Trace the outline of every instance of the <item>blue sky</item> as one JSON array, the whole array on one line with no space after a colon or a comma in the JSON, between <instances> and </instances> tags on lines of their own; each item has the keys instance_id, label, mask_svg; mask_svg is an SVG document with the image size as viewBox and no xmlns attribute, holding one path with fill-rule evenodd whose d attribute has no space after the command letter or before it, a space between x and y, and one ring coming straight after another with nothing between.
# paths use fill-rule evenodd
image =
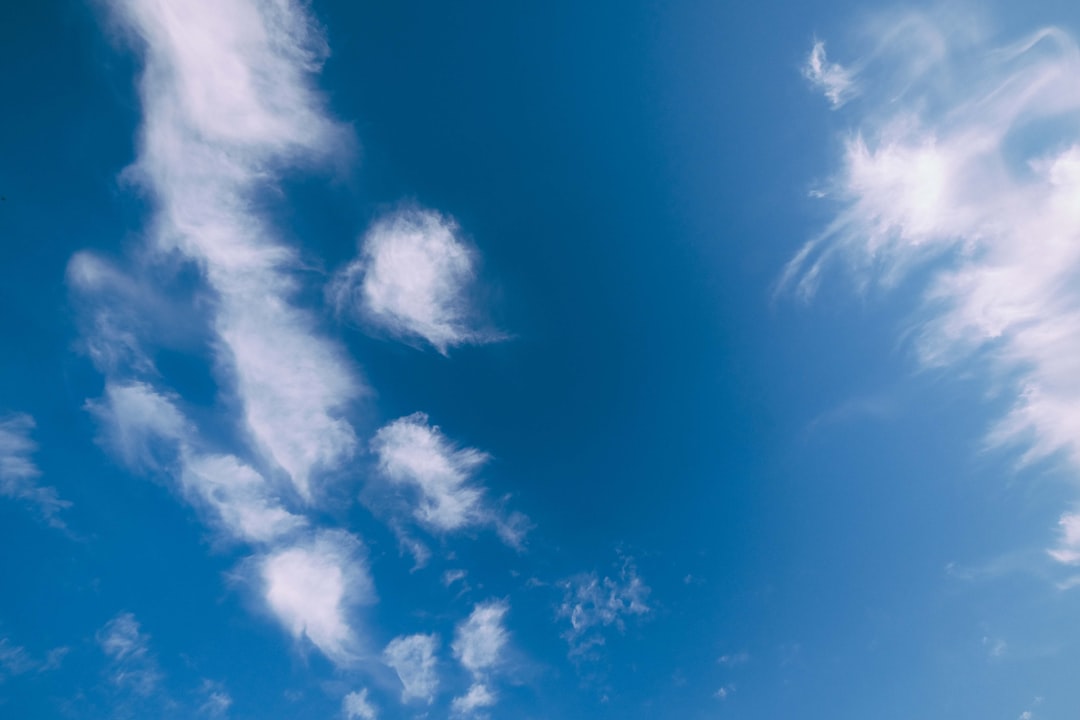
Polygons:
<instances>
[{"instance_id":1,"label":"blue sky","mask_svg":"<svg viewBox=\"0 0 1080 720\"><path fill-rule=\"evenodd\" d=\"M387 3L275 0L44 0L11 8L0 28L0 279L0 529L0 716L16 718L960 718L1071 719L1079 711L1080 408L1080 14L1071 3L886 5L822 2L727 7L711 2Z\"/></svg>"}]
</instances>

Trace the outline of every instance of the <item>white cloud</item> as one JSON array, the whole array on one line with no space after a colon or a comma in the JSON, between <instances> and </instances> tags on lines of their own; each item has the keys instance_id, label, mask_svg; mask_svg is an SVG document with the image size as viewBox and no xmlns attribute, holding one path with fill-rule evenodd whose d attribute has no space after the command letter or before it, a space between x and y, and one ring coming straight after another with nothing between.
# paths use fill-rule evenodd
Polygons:
<instances>
[{"instance_id":1,"label":"white cloud","mask_svg":"<svg viewBox=\"0 0 1080 720\"><path fill-rule=\"evenodd\" d=\"M1062 516L1059 522L1061 529L1061 540L1058 546L1048 551L1051 556L1060 563L1071 565L1080 565L1080 513L1070 513Z\"/></svg>"},{"instance_id":2,"label":"white cloud","mask_svg":"<svg viewBox=\"0 0 1080 720\"><path fill-rule=\"evenodd\" d=\"M745 652L739 652L732 654L726 654L719 657L717 661L718 663L727 667L733 667L745 664L749 661L749 654Z\"/></svg>"},{"instance_id":3,"label":"white cloud","mask_svg":"<svg viewBox=\"0 0 1080 720\"><path fill-rule=\"evenodd\" d=\"M30 503L35 506L47 522L55 527L65 527L58 515L63 509L70 507L71 503L60 498L55 488L39 486L36 480L42 475L32 457L38 446L30 436L36 424L31 416L24 414L16 414L0 419L0 495Z\"/></svg>"},{"instance_id":4,"label":"white cloud","mask_svg":"<svg viewBox=\"0 0 1080 720\"><path fill-rule=\"evenodd\" d=\"M105 624L98 632L96 638L103 652L110 660L109 672L111 681L119 687L125 688L139 696L148 696L156 691L161 680L161 675L156 660L149 651L149 637L141 631L140 625L132 613L121 613Z\"/></svg>"},{"instance_id":5,"label":"white cloud","mask_svg":"<svg viewBox=\"0 0 1080 720\"><path fill-rule=\"evenodd\" d=\"M605 643L603 637L597 630L613 625L621 632L625 626L624 618L628 616L643 616L651 611L645 601L650 590L639 577L633 564L625 561L618 578L605 577L601 578L595 573L586 573L559 582L564 591L564 598L557 612L557 617L570 620L570 628L562 635L569 642L571 655L584 655L591 647Z\"/></svg>"},{"instance_id":6,"label":"white cloud","mask_svg":"<svg viewBox=\"0 0 1080 720\"><path fill-rule=\"evenodd\" d=\"M251 0L194 0L176 6L157 0L113 0L112 5L122 23L140 43L145 63L141 84L144 118L138 162L129 174L154 193L158 206L153 248L165 259L176 249L198 264L217 298L215 327L220 375L232 381L245 423L256 448L288 474L301 496L310 497L313 474L336 467L353 455L357 439L343 414L362 389L339 348L318 334L314 317L290 303L298 288L292 270L299 264L294 252L276 240L257 212L256 193L272 184L276 170L288 165L325 159L346 140L345 132L327 118L309 82L327 50L299 2L256 3Z\"/></svg>"},{"instance_id":7,"label":"white cloud","mask_svg":"<svg viewBox=\"0 0 1080 720\"><path fill-rule=\"evenodd\" d=\"M233 699L221 683L205 679L200 690L204 699L199 707L199 713L212 718L222 718L226 716L233 703Z\"/></svg>"},{"instance_id":8,"label":"white cloud","mask_svg":"<svg viewBox=\"0 0 1080 720\"><path fill-rule=\"evenodd\" d=\"M270 542L306 525L305 519L286 510L265 478L232 455L210 454L199 451L200 442L193 427L176 406L176 399L164 395L145 383L135 382L124 384L108 382L102 399L87 404L91 412L101 422L106 443L132 468L153 470L173 474L186 498L196 506L208 511L211 520L233 538L258 543Z\"/></svg>"},{"instance_id":9,"label":"white cloud","mask_svg":"<svg viewBox=\"0 0 1080 720\"><path fill-rule=\"evenodd\" d=\"M470 448L459 449L444 436L438 427L429 425L427 416L420 412L394 421L378 430L371 444L380 472L393 483L411 486L419 491L420 498L414 513L422 523L438 530L451 531L489 521L492 515L483 507L483 492L470 483L471 475L490 458L486 453Z\"/></svg>"},{"instance_id":10,"label":"white cloud","mask_svg":"<svg viewBox=\"0 0 1080 720\"><path fill-rule=\"evenodd\" d=\"M443 572L442 581L445 587L449 587L459 581L463 581L467 575L467 571L460 569L450 569Z\"/></svg>"},{"instance_id":11,"label":"white cloud","mask_svg":"<svg viewBox=\"0 0 1080 720\"><path fill-rule=\"evenodd\" d=\"M32 659L24 647L12 644L7 637L0 639L0 676L0 681L6 676L16 676L29 672L35 668L37 664Z\"/></svg>"},{"instance_id":12,"label":"white cloud","mask_svg":"<svg viewBox=\"0 0 1080 720\"><path fill-rule=\"evenodd\" d=\"M509 635L504 626L504 619L509 610L509 604L501 600L493 600L485 603L477 604L468 618L457 626L452 648L454 655L464 667L475 676L480 676L498 666L501 661L503 652L509 640Z\"/></svg>"},{"instance_id":13,"label":"white cloud","mask_svg":"<svg viewBox=\"0 0 1080 720\"><path fill-rule=\"evenodd\" d=\"M424 340L445 355L450 347L464 344L488 342L500 339L499 334L475 330L475 313L470 296L476 272L476 253L461 237L460 229L453 220L430 210L410 209L393 213L377 221L363 238L358 258L338 273L328 289L328 294L339 313L365 320L399 338Z\"/></svg>"},{"instance_id":14,"label":"white cloud","mask_svg":"<svg viewBox=\"0 0 1080 720\"><path fill-rule=\"evenodd\" d=\"M376 720L378 716L375 708L370 702L368 698L368 689L365 688L357 692L351 692L344 697L342 707L342 712L346 720Z\"/></svg>"},{"instance_id":15,"label":"white cloud","mask_svg":"<svg viewBox=\"0 0 1080 720\"><path fill-rule=\"evenodd\" d=\"M970 17L921 15L882 29L862 75L879 90L859 105L830 192L839 205L835 219L789 263L782 282L807 297L813 294L826 267L842 257L861 286L892 287L920 270L917 280L926 284L912 335L922 364L944 367L974 360L991 370L994 385L1007 388L1014 400L1012 408L987 437L991 445L1023 444L1025 462L1059 455L1080 468L1080 207L1080 136L1074 120L1080 111L1080 53L1072 35L1050 27L1006 46L996 46ZM1058 557L1071 558L1067 545Z\"/></svg>"},{"instance_id":16,"label":"white cloud","mask_svg":"<svg viewBox=\"0 0 1080 720\"><path fill-rule=\"evenodd\" d=\"M856 92L854 73L840 64L828 61L826 54L824 41L815 42L804 66L803 73L813 84L821 89L834 107L840 107Z\"/></svg>"},{"instance_id":17,"label":"white cloud","mask_svg":"<svg viewBox=\"0 0 1080 720\"><path fill-rule=\"evenodd\" d=\"M402 701L421 700L429 704L433 701L439 685L436 656L439 640L436 635L415 634L395 638L387 645L383 653L383 659L397 674L403 686Z\"/></svg>"},{"instance_id":18,"label":"white cloud","mask_svg":"<svg viewBox=\"0 0 1080 720\"><path fill-rule=\"evenodd\" d=\"M468 716L480 709L494 706L497 701L497 697L485 684L478 682L471 685L465 696L454 698L451 704L452 714L460 716Z\"/></svg>"},{"instance_id":19,"label":"white cloud","mask_svg":"<svg viewBox=\"0 0 1080 720\"><path fill-rule=\"evenodd\" d=\"M374 591L359 540L354 536L342 530L324 530L307 540L275 550L262 558L259 567L266 604L295 639L306 637L324 654L336 663L347 664L356 658L358 639L350 621L350 615L357 606L374 602Z\"/></svg>"}]
</instances>

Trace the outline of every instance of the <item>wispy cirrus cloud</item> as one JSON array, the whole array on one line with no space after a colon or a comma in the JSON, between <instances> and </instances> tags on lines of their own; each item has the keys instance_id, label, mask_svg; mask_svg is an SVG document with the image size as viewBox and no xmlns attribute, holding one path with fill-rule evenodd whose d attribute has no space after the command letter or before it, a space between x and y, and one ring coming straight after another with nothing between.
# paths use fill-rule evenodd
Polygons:
<instances>
[{"instance_id":1,"label":"wispy cirrus cloud","mask_svg":"<svg viewBox=\"0 0 1080 720\"><path fill-rule=\"evenodd\" d=\"M436 655L439 645L439 637L433 634L415 634L394 638L385 648L383 654L384 662L395 671L402 684L401 700L404 704L418 699L430 705L433 701L440 685Z\"/></svg>"},{"instance_id":2,"label":"wispy cirrus cloud","mask_svg":"<svg viewBox=\"0 0 1080 720\"><path fill-rule=\"evenodd\" d=\"M563 599L557 610L557 618L569 620L570 626L563 634L570 647L570 656L575 657L586 656L594 647L605 644L602 628L613 626L621 632L625 626L625 618L633 616L643 616L652 611L646 602L650 589L640 578L633 563L625 559L617 577L605 576L601 578L596 572L584 573L558 582L563 591Z\"/></svg>"},{"instance_id":3,"label":"wispy cirrus cloud","mask_svg":"<svg viewBox=\"0 0 1080 720\"><path fill-rule=\"evenodd\" d=\"M127 690L137 696L146 697L156 692L163 677L157 661L150 649L149 638L142 630L140 624L132 613L120 613L105 624L97 633L97 641L102 651L110 661L108 673L111 682L116 686Z\"/></svg>"},{"instance_id":4,"label":"wispy cirrus cloud","mask_svg":"<svg viewBox=\"0 0 1080 720\"><path fill-rule=\"evenodd\" d=\"M255 449L286 472L300 494L310 498L313 475L347 460L356 448L356 436L343 414L363 389L340 348L318 333L314 316L291 303L299 287L293 272L299 265L295 252L278 240L259 212L260 194L271 188L276 174L288 166L323 161L348 142L348 134L327 116L309 80L326 53L325 43L298 2L257 3L249 0L197 0L177 6L155 0L113 0L115 14L141 48L145 65L140 85L144 114L139 156L128 175L152 193L158 205L151 248L162 254L178 252L199 266L217 301L211 325L216 333L220 374L230 380Z\"/></svg>"},{"instance_id":5,"label":"wispy cirrus cloud","mask_svg":"<svg viewBox=\"0 0 1080 720\"><path fill-rule=\"evenodd\" d=\"M829 61L826 55L825 43L816 40L803 68L803 74L809 81L820 89L830 101L833 107L841 107L856 91L854 72L837 63Z\"/></svg>"},{"instance_id":6,"label":"wispy cirrus cloud","mask_svg":"<svg viewBox=\"0 0 1080 720\"><path fill-rule=\"evenodd\" d=\"M417 493L412 515L424 526L435 531L450 532L474 526L487 525L493 526L506 543L519 547L528 526L528 520L518 512L504 517L485 502L483 490L473 482L473 475L490 459L487 454L476 449L458 447L444 435L438 426L431 425L424 413L415 413L392 422L377 431L371 443L371 448L376 457L378 472L393 484L411 489Z\"/></svg>"},{"instance_id":7,"label":"wispy cirrus cloud","mask_svg":"<svg viewBox=\"0 0 1080 720\"><path fill-rule=\"evenodd\" d=\"M297 639L305 637L323 653L338 664L347 665L358 658L361 647L349 617L358 607L375 602L374 586L361 553L363 548L356 537L344 530L323 530L309 540L296 543L268 553L259 562L259 574L264 585L267 604L290 633Z\"/></svg>"},{"instance_id":8,"label":"wispy cirrus cloud","mask_svg":"<svg viewBox=\"0 0 1080 720\"><path fill-rule=\"evenodd\" d=\"M31 436L36 424L32 416L22 413L0 418L0 495L31 504L50 525L60 528L66 527L58 514L72 504L68 501L62 500L55 488L37 484L42 473L32 458L38 447Z\"/></svg>"},{"instance_id":9,"label":"wispy cirrus cloud","mask_svg":"<svg viewBox=\"0 0 1080 720\"><path fill-rule=\"evenodd\" d=\"M781 285L809 299L829 266L844 262L860 287L891 288L912 277L924 286L913 322L916 352L925 366L949 367L980 362L996 385L1007 387L1014 400L1010 411L988 434L990 446L1022 445L1022 463L1057 456L1080 468L1080 211L1075 199L1080 190L1080 83L1080 52L1074 37L1059 28L1045 28L1011 42L1000 43L975 17L942 11L935 14L910 13L871 26L871 45L860 62L866 81L860 98L843 109L852 126L826 194L838 205L834 220L799 252L785 270ZM1071 558L1067 549L1055 551L1058 560Z\"/></svg>"},{"instance_id":10,"label":"wispy cirrus cloud","mask_svg":"<svg viewBox=\"0 0 1080 720\"><path fill-rule=\"evenodd\" d=\"M465 695L457 697L452 701L451 708L456 715L470 715L479 709L494 706L498 698L491 688L492 673L500 667L504 660L503 656L510 637L505 627L505 617L509 611L509 604L504 600L492 600L475 606L469 617L457 626L452 649L455 657L473 677L473 682Z\"/></svg>"},{"instance_id":11,"label":"wispy cirrus cloud","mask_svg":"<svg viewBox=\"0 0 1080 720\"><path fill-rule=\"evenodd\" d=\"M144 64L139 86L143 112L137 161L124 174L152 198L155 213L146 244L135 253L130 274L89 253L78 253L68 265L68 280L83 310L83 348L106 378L105 394L86 405L102 426L102 442L133 470L170 477L176 490L227 538L253 546L246 577L260 590L263 603L295 639L306 639L336 663L351 664L362 643L351 621L354 609L375 598L360 541L349 532L314 528L311 508L320 498L319 478L339 468L353 456L358 442L347 415L365 388L341 346L324 336L315 314L299 305L301 258L277 234L267 218L266 199L285 170L328 162L351 144L350 133L328 116L311 81L326 55L326 45L302 3L212 0L172 3L161 0L111 0L107 4L117 28L139 52ZM174 318L183 318L208 351L217 391L212 428L204 428L208 408L193 412L189 402L166 386L152 359ZM188 272L195 267L200 287L193 297L167 301L154 280Z\"/></svg>"},{"instance_id":12,"label":"wispy cirrus cloud","mask_svg":"<svg viewBox=\"0 0 1080 720\"><path fill-rule=\"evenodd\" d=\"M361 689L363 690L348 693L343 699L342 708L342 713L346 720L376 720L379 715L375 707L370 701L368 697L368 688Z\"/></svg>"},{"instance_id":13,"label":"wispy cirrus cloud","mask_svg":"<svg viewBox=\"0 0 1080 720\"><path fill-rule=\"evenodd\" d=\"M328 295L340 314L365 322L402 340L422 340L444 355L454 346L485 343L503 339L500 333L479 329L473 288L476 278L477 252L463 238L459 227L454 220L434 211L414 208L394 212L376 221L362 240L358 257L336 274L328 289Z\"/></svg>"}]
</instances>

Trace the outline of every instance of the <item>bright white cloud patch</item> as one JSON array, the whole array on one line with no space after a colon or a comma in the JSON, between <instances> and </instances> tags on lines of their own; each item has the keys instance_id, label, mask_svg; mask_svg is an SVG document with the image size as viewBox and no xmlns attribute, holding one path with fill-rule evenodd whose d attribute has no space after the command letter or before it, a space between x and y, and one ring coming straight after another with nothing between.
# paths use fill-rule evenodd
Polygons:
<instances>
[{"instance_id":1,"label":"bright white cloud patch","mask_svg":"<svg viewBox=\"0 0 1080 720\"><path fill-rule=\"evenodd\" d=\"M321 470L335 467L352 455L357 441L344 413L361 388L338 347L320 335L313 317L290 303L298 287L291 270L298 264L294 252L276 240L257 212L256 193L274 179L274 171L287 165L326 158L346 137L325 115L308 79L326 53L325 45L298 2L257 3L252 0L198 0L177 4L148 0L112 0L117 16L138 40L146 61L141 86L144 114L139 159L130 174L154 193L158 206L154 248L164 253L177 250L200 265L218 300L214 326L219 342L218 364L235 389L245 424L258 450L287 473L301 496L310 497L312 476Z\"/></svg>"},{"instance_id":2,"label":"bright white cloud patch","mask_svg":"<svg viewBox=\"0 0 1080 720\"><path fill-rule=\"evenodd\" d=\"M368 699L368 690L365 688L357 692L351 692L344 697L342 705L342 712L346 720L376 720L378 716L375 708Z\"/></svg>"},{"instance_id":3,"label":"bright white cloud patch","mask_svg":"<svg viewBox=\"0 0 1080 720\"><path fill-rule=\"evenodd\" d=\"M476 253L461 237L460 230L453 220L433 211L412 209L396 212L377 221L363 239L358 258L338 273L328 292L339 312L365 320L399 338L424 340L444 355L453 346L498 340L498 334L476 330L471 295L476 272Z\"/></svg>"},{"instance_id":4,"label":"bright white cloud patch","mask_svg":"<svg viewBox=\"0 0 1080 720\"><path fill-rule=\"evenodd\" d=\"M496 697L490 686L490 674L503 663L503 655L509 640L509 634L505 628L504 621L509 609L508 603L501 600L493 600L475 606L469 617L457 626L452 649L455 657L474 679L466 695L455 698L452 702L452 711L457 715L469 715L482 708L493 706L496 702Z\"/></svg>"},{"instance_id":5,"label":"bright white cloud patch","mask_svg":"<svg viewBox=\"0 0 1080 720\"><path fill-rule=\"evenodd\" d=\"M416 634L394 638L386 647L383 653L383 659L397 674L403 686L401 699L406 703L416 699L431 704L439 688L436 654L440 639L435 635Z\"/></svg>"},{"instance_id":6,"label":"bright white cloud patch","mask_svg":"<svg viewBox=\"0 0 1080 720\"><path fill-rule=\"evenodd\" d=\"M42 475L32 456L38 447L31 437L36 422L27 414L17 414L0 419L0 495L31 503L52 526L63 527L63 523L58 517L59 512L70 506L70 502L61 500L55 488L39 486L36 480Z\"/></svg>"},{"instance_id":7,"label":"bright white cloud patch","mask_svg":"<svg viewBox=\"0 0 1080 720\"><path fill-rule=\"evenodd\" d=\"M912 16L881 30L863 73L867 80L861 102L850 105L852 128L829 193L840 206L836 217L823 233L806 245L786 269L784 283L808 298L815 290L827 265L839 259L846 261L860 286L894 286L918 269L925 288L914 335L919 356L926 365L945 366L974 359L993 369L995 384L1010 388L1015 400L1011 410L989 435L991 445L1023 443L1025 462L1058 455L1080 468L1080 202L1080 53L1073 37L1059 29L1047 28L1011 44L1000 45L974 29L980 25L965 17ZM1054 557L1071 559L1067 544Z\"/></svg>"},{"instance_id":8,"label":"bright white cloud patch","mask_svg":"<svg viewBox=\"0 0 1080 720\"><path fill-rule=\"evenodd\" d=\"M570 620L570 628L562 635L569 642L571 655L582 655L592 647L604 643L604 637L597 631L608 626L614 626L621 631L625 628L625 618L629 616L641 616L651 612L646 600L650 590L639 577L633 564L625 561L618 578L605 577L601 578L595 573L582 574L559 582L564 592L564 597L556 616Z\"/></svg>"},{"instance_id":9,"label":"bright white cloud patch","mask_svg":"<svg viewBox=\"0 0 1080 720\"><path fill-rule=\"evenodd\" d=\"M504 619L509 610L509 605L504 601L490 601L476 605L469 617L456 628L455 639L452 646L454 655L465 668L476 676L495 668L501 660L502 653L509 639L509 635L504 626Z\"/></svg>"},{"instance_id":10,"label":"bright white cloud patch","mask_svg":"<svg viewBox=\"0 0 1080 720\"><path fill-rule=\"evenodd\" d=\"M454 698L451 704L451 710L454 715L461 716L468 716L473 714L478 710L494 706L498 699L485 684L477 682L472 685L464 696Z\"/></svg>"},{"instance_id":11,"label":"bright white cloud patch","mask_svg":"<svg viewBox=\"0 0 1080 720\"><path fill-rule=\"evenodd\" d=\"M341 530L320 531L313 539L274 551L263 558L259 568L267 605L289 632L296 638L306 637L322 652L337 663L346 664L355 659L358 641L349 618L356 607L374 601L374 592L366 564L362 557L360 543L353 535Z\"/></svg>"},{"instance_id":12,"label":"bright white cloud patch","mask_svg":"<svg viewBox=\"0 0 1080 720\"><path fill-rule=\"evenodd\" d=\"M838 64L829 61L826 56L825 44L821 41L815 43L803 69L804 74L813 84L821 89L834 107L838 107L844 104L855 91L854 76L853 72Z\"/></svg>"},{"instance_id":13,"label":"bright white cloud patch","mask_svg":"<svg viewBox=\"0 0 1080 720\"><path fill-rule=\"evenodd\" d=\"M486 453L470 448L458 448L445 437L438 427L430 425L426 415L417 413L397 420L380 429L372 440L372 448L376 455L380 472L393 483L411 486L420 493L414 516L423 523L438 530L451 531L488 521L491 517L482 502L483 492L470 483L471 475L490 458Z\"/></svg>"}]
</instances>

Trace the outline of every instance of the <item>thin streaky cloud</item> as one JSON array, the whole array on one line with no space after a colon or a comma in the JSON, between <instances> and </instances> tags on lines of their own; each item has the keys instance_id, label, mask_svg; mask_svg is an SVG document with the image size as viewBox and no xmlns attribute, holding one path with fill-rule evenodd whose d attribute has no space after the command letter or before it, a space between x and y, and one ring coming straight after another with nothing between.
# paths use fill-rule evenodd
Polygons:
<instances>
[{"instance_id":1,"label":"thin streaky cloud","mask_svg":"<svg viewBox=\"0 0 1080 720\"><path fill-rule=\"evenodd\" d=\"M851 125L827 196L837 205L835 217L787 266L781 284L810 299L830 267L843 263L860 289L891 289L911 278L924 287L913 317L915 350L924 367L990 367L989 382L1010 388L1012 407L987 435L989 447L1022 447L1021 464L1057 457L1080 469L1080 246L1080 217L1075 199L1080 190L1080 132L1048 136L1039 124L1080 111L1080 54L1075 38L1064 30L1048 27L1004 45L980 30L982 24L953 15L915 14L907 21L878 26L877 42L861 73L874 88L847 117ZM1058 560L1072 558L1067 547L1052 552Z\"/></svg>"},{"instance_id":2,"label":"thin streaky cloud","mask_svg":"<svg viewBox=\"0 0 1080 720\"><path fill-rule=\"evenodd\" d=\"M32 505L49 525L62 529L66 526L58 514L71 506L71 502L61 499L56 488L38 485L38 481L42 474L32 457L38 448L31 435L37 424L30 415L20 413L0 418L0 495Z\"/></svg>"}]
</instances>

